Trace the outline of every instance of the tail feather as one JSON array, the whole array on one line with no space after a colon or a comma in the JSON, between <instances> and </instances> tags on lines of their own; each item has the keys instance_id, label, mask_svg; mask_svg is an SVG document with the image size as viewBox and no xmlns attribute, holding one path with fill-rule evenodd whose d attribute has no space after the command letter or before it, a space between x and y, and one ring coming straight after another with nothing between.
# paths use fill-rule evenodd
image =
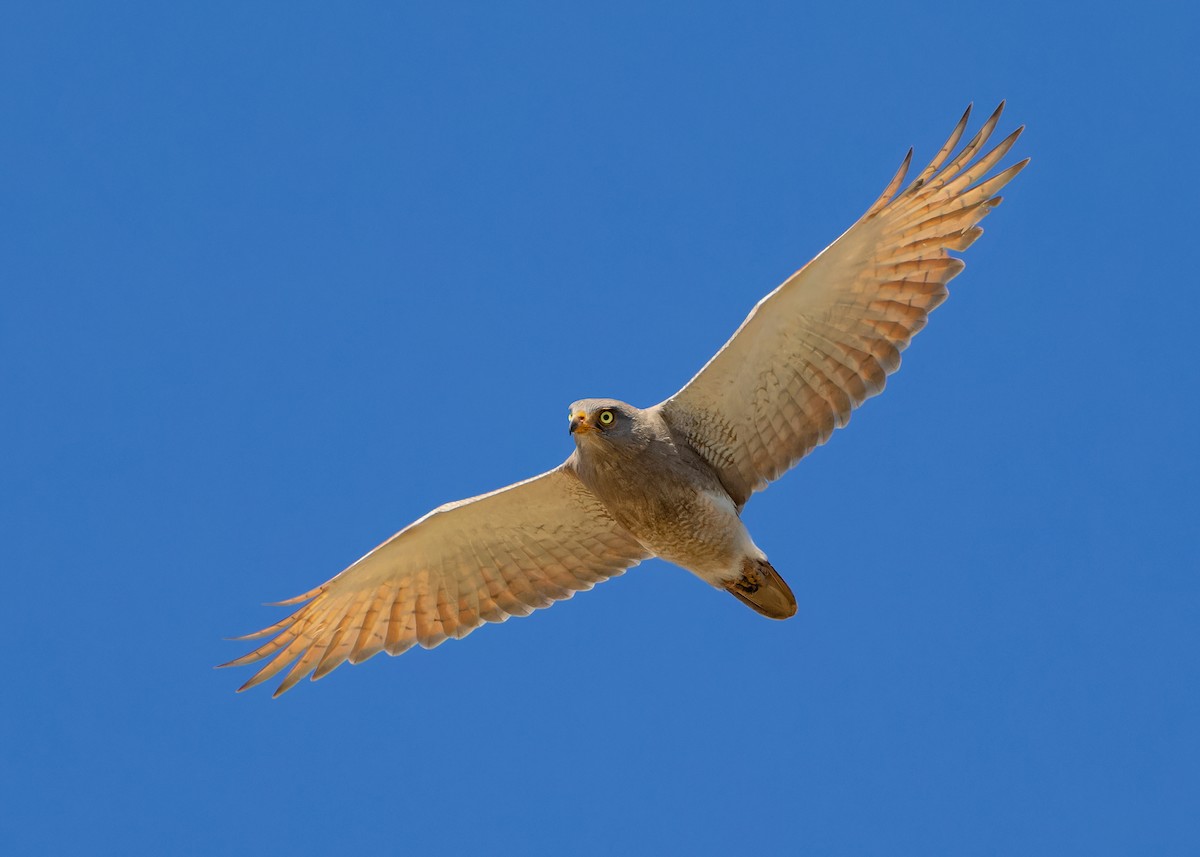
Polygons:
<instances>
[{"instance_id":1,"label":"tail feather","mask_svg":"<svg viewBox=\"0 0 1200 857\"><path fill-rule=\"evenodd\" d=\"M726 590L752 609L769 618L782 620L792 617L797 611L797 604L794 596L788 585L768 561L747 557L743 562L741 575L725 585Z\"/></svg>"}]
</instances>

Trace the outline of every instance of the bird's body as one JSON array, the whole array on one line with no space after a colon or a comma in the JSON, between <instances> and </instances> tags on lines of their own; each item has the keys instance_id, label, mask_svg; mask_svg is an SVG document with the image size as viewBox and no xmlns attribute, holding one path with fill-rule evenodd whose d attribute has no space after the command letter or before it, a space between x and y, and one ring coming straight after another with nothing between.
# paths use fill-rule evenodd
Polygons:
<instances>
[{"instance_id":1,"label":"bird's body","mask_svg":"<svg viewBox=\"0 0 1200 857\"><path fill-rule=\"evenodd\" d=\"M572 413L584 415L577 425L589 428L573 430L578 447L567 462L587 488L601 500L614 519L637 539L651 554L685 568L716 587L722 587L739 576L745 558L765 559L741 521L738 508L722 485L716 472L688 443L686 437L671 428L659 408L639 409L617 400L586 400L572 404ZM595 417L606 410L616 415L612 429L602 428Z\"/></svg>"},{"instance_id":2,"label":"bird's body","mask_svg":"<svg viewBox=\"0 0 1200 857\"><path fill-rule=\"evenodd\" d=\"M964 266L948 252L965 250L983 232L977 223L1001 201L997 193L1028 161L991 173L1021 133L1019 128L990 151L980 154L1000 115L1003 104L954 158L970 109L930 164L902 191L910 156L868 212L829 247L761 300L721 350L675 396L643 410L613 399L584 399L571 406L570 426L577 448L560 467L500 490L440 507L404 529L331 580L283 604L303 604L289 617L246 638L271 638L226 666L268 661L241 689L263 682L290 665L276 696L307 675L318 679L342 663L463 637L485 622L500 622L571 596L654 556L673 562L771 618L787 618L797 611L792 592L751 538L739 515L746 502L848 422L852 411L883 388L887 377L900 366L900 354L947 295L946 285Z\"/></svg>"}]
</instances>

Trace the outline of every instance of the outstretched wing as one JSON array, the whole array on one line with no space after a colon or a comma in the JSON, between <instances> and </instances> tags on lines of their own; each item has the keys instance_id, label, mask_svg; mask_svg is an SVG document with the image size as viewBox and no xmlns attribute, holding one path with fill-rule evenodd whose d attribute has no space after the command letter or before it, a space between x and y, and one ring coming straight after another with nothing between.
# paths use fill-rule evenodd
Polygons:
<instances>
[{"instance_id":1,"label":"outstretched wing","mask_svg":"<svg viewBox=\"0 0 1200 857\"><path fill-rule=\"evenodd\" d=\"M912 156L911 150L893 180L864 216L822 253L760 301L730 340L682 390L658 406L669 424L683 432L713 467L739 506L847 423L854 408L884 388L886 377L900 366L900 353L947 295L946 283L965 267L947 251L963 251L983 232L977 223L1002 200L996 193L1028 163L1028 159L988 177L1019 136L1021 127L986 154L978 157L1003 110L1003 102L958 155L945 163L961 138L970 113L969 107L942 150L912 183L898 195Z\"/></svg>"},{"instance_id":2,"label":"outstretched wing","mask_svg":"<svg viewBox=\"0 0 1200 857\"><path fill-rule=\"evenodd\" d=\"M267 680L295 661L274 695L280 695L311 672L315 681L348 659L355 664L383 651L396 656L416 644L430 649L448 638L462 638L485 622L501 622L512 616L522 616L618 574L650 555L612 517L566 464L542 475L484 495L442 506L410 525L325 584L282 604L306 603L288 618L243 639L275 636L255 650L223 666L237 666L270 659L239 691Z\"/></svg>"}]
</instances>

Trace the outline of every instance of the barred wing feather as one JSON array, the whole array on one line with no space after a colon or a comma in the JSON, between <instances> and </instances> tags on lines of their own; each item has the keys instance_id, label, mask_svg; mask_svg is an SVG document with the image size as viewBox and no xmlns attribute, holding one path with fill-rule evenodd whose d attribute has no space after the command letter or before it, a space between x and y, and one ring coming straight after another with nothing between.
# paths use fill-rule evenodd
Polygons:
<instances>
[{"instance_id":1,"label":"barred wing feather","mask_svg":"<svg viewBox=\"0 0 1200 857\"><path fill-rule=\"evenodd\" d=\"M625 571L649 555L614 519L567 465L488 494L442 506L407 527L325 584L281 604L304 604L282 621L241 639L271 638L253 651L223 667L268 661L239 691L268 680L291 665L274 695L283 693L311 672L314 681L347 660L356 664L382 651L396 656L416 644L429 649L450 638L462 638L485 622L501 622L512 616L523 616Z\"/></svg>"},{"instance_id":2,"label":"barred wing feather","mask_svg":"<svg viewBox=\"0 0 1200 857\"><path fill-rule=\"evenodd\" d=\"M958 155L948 161L963 134L970 113L968 109L939 153L912 183L899 193L911 161L911 150L894 178L864 216L823 252L759 302L733 336L683 389L658 406L664 415L714 467L739 506L845 425L854 409L883 390L887 377L900 366L900 353L947 295L946 284L964 268L949 252L965 250L983 232L977 223L1002 201L997 192L1027 164L1028 159L989 176L1017 139L1020 127L987 153L980 155L1002 112L1003 102Z\"/></svg>"}]
</instances>

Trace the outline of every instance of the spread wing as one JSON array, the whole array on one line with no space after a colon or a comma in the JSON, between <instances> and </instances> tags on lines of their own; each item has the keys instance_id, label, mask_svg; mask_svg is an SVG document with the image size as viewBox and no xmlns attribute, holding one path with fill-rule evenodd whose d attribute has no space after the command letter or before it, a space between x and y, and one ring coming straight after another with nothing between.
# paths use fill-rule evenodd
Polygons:
<instances>
[{"instance_id":1,"label":"spread wing","mask_svg":"<svg viewBox=\"0 0 1200 857\"><path fill-rule=\"evenodd\" d=\"M295 661L276 691L277 697L311 672L315 681L348 659L355 664L383 651L396 656L416 644L430 649L448 638L462 638L485 622L501 622L512 616L523 616L622 572L650 555L614 521L596 498L566 464L542 475L484 495L442 506L410 525L323 585L281 604L308 602L282 621L239 640L274 636L255 650L223 666L237 666L270 659L239 691L267 680Z\"/></svg>"},{"instance_id":2,"label":"spread wing","mask_svg":"<svg viewBox=\"0 0 1200 857\"><path fill-rule=\"evenodd\" d=\"M1024 129L1019 128L984 156L979 156L1004 107L1003 102L958 155L945 163L961 138L970 113L969 108L938 155L907 188L898 194L910 163L911 150L893 180L864 216L822 253L758 303L736 333L682 390L659 405L663 415L715 469L739 506L848 422L853 409L884 388L886 377L900 366L900 353L947 295L946 284L965 266L948 251L963 251L983 232L977 223L1002 200L996 193L1027 164L1028 159L988 177Z\"/></svg>"}]
</instances>

